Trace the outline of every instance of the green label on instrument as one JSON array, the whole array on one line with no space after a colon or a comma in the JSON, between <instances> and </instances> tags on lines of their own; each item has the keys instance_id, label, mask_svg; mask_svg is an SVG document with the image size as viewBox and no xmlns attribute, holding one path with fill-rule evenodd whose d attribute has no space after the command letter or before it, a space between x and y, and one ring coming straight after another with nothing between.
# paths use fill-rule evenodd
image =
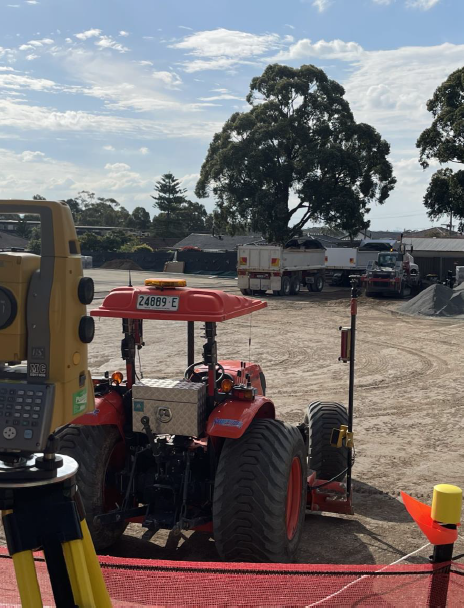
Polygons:
<instances>
[{"instance_id":1,"label":"green label on instrument","mask_svg":"<svg viewBox=\"0 0 464 610\"><path fill-rule=\"evenodd\" d=\"M84 388L73 394L73 415L76 415L86 410L87 404L87 390L88 389Z\"/></svg>"},{"instance_id":2,"label":"green label on instrument","mask_svg":"<svg viewBox=\"0 0 464 610\"><path fill-rule=\"evenodd\" d=\"M135 401L135 399L133 403L134 407L134 411L139 412L144 412L144 401Z\"/></svg>"}]
</instances>

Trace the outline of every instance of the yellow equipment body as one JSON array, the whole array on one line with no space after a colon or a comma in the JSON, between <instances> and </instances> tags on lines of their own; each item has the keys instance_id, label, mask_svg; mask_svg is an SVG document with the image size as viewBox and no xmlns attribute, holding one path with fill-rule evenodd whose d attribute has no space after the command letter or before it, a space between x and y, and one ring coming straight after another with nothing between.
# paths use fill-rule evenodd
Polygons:
<instances>
[{"instance_id":1,"label":"yellow equipment body","mask_svg":"<svg viewBox=\"0 0 464 610\"><path fill-rule=\"evenodd\" d=\"M11 401L3 411L12 413L11 419L0 412L0 451L20 450L43 451L48 434L86 412L94 409L94 391L90 373L87 368L87 344L93 337L93 320L86 316L86 301L82 299L82 283L91 278L84 278L79 245L70 208L64 202L0 200L0 213L39 214L41 218L41 256L19 251L0 253L0 393L11 394L17 402ZM31 418L32 412L25 415L23 397L28 390L34 391L33 397L42 410L36 419L35 429L28 426L28 419L14 418L13 412ZM29 430L27 439L24 433Z\"/></svg>"}]
</instances>

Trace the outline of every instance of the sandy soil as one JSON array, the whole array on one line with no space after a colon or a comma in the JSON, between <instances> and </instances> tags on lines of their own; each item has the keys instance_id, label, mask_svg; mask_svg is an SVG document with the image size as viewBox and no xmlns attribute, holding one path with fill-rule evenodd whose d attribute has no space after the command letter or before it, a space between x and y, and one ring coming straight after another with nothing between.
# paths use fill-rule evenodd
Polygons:
<instances>
[{"instance_id":1,"label":"sandy soil","mask_svg":"<svg viewBox=\"0 0 464 610\"><path fill-rule=\"evenodd\" d=\"M359 305L354 429L356 445L354 516L347 517L327 514L307 514L298 561L309 563L390 563L422 546L426 541L409 517L398 498L401 489L429 503L434 483L446 482L462 486L464 477L462 426L463 393L460 386L464 356L464 321L406 317L395 313L401 301L361 298ZM267 377L268 396L274 400L280 418L296 423L301 421L305 407L313 400L328 399L347 403L348 366L338 362L340 335L337 327L349 324L349 290L326 287L321 294L304 292L288 299L267 296L268 308L249 317L218 324L219 358L253 359L261 364ZM186 324L145 322L144 335L146 346L141 353L144 376L178 376L186 366ZM132 524L120 542L107 552L114 555L202 561L218 561L213 540L207 534L197 533L187 536L175 553L163 548L167 537L161 532L150 542L139 540L143 529ZM90 367L94 373L121 369L119 346L121 329L119 320L96 319L96 338L90 347ZM91 270L97 292L96 307L110 288L127 283L127 271ZM190 286L219 288L237 294L236 280L186 276ZM430 553L430 546L409 561L424 562ZM148 275L144 272L132 272L133 284L141 282ZM200 328L197 328L199 355L202 345ZM464 552L462 540L456 545L456 552Z\"/></svg>"}]
</instances>

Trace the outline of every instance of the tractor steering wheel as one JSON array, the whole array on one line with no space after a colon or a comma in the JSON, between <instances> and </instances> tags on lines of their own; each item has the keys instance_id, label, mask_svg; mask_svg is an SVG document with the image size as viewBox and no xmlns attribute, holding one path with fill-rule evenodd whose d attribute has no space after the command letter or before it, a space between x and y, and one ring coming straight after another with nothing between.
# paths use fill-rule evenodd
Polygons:
<instances>
[{"instance_id":1,"label":"tractor steering wheel","mask_svg":"<svg viewBox=\"0 0 464 610\"><path fill-rule=\"evenodd\" d=\"M202 365L204 365L204 362L199 362L190 365L184 372L184 378L190 381L195 381L194 377L199 378L199 382L207 383L208 379L208 371L195 372L195 367ZM225 373L224 368L221 364L217 363L216 366L216 384L220 382L223 378Z\"/></svg>"}]
</instances>

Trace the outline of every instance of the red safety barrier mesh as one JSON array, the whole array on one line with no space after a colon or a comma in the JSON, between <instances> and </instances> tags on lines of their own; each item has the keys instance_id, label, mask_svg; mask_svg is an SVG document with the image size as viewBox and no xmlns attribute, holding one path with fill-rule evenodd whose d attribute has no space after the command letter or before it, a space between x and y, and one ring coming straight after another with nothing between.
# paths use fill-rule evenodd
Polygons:
<instances>
[{"instance_id":1,"label":"red safety barrier mesh","mask_svg":"<svg viewBox=\"0 0 464 610\"><path fill-rule=\"evenodd\" d=\"M447 607L464 608L464 565L453 564L448 578L442 569L430 565L374 566L343 566L321 565L197 563L114 558L102 556L99 560L114 607L303 607L326 608L350 607L407 608L425 608L431 601L436 608L447 594ZM5 549L0 549L0 606L5 607L20 607L12 561ZM41 555L37 554L36 565L44 606L54 606L45 564Z\"/></svg>"}]
</instances>

